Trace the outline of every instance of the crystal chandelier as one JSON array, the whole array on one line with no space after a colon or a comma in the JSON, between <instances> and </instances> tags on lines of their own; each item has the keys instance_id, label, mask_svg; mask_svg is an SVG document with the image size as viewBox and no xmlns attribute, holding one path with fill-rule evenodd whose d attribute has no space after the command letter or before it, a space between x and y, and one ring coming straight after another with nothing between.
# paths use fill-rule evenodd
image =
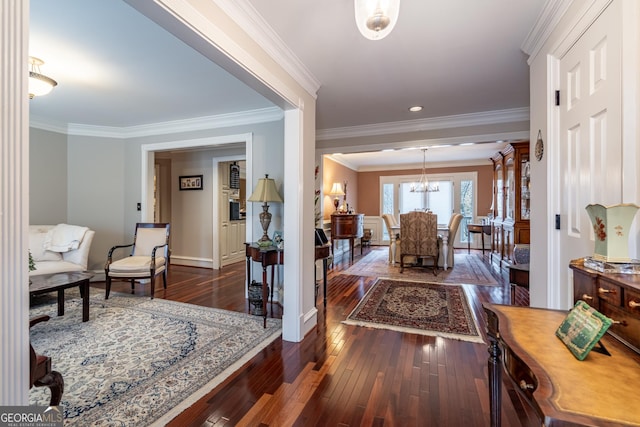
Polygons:
<instances>
[{"instance_id":1,"label":"crystal chandelier","mask_svg":"<svg viewBox=\"0 0 640 427\"><path fill-rule=\"evenodd\" d=\"M422 174L418 183L413 183L410 188L410 192L439 192L439 187L437 183L433 184L429 183L426 172L426 154L427 148L423 148L423 161Z\"/></svg>"}]
</instances>

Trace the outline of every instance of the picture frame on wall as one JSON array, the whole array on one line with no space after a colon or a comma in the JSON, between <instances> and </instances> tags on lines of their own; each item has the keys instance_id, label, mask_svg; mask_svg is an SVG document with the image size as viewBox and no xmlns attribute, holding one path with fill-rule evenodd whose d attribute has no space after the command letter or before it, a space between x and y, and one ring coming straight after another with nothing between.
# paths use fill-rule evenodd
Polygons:
<instances>
[{"instance_id":1,"label":"picture frame on wall","mask_svg":"<svg viewBox=\"0 0 640 427\"><path fill-rule=\"evenodd\" d=\"M179 190L183 191L184 190L203 190L203 175L191 175L189 176L179 176Z\"/></svg>"}]
</instances>

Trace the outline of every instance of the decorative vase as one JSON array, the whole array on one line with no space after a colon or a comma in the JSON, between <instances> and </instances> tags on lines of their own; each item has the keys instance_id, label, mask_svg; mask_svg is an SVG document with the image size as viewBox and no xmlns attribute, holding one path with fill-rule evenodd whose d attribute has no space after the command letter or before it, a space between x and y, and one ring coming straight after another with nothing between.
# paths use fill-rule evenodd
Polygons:
<instances>
[{"instance_id":1,"label":"decorative vase","mask_svg":"<svg viewBox=\"0 0 640 427\"><path fill-rule=\"evenodd\" d=\"M608 206L604 206L599 204L591 204L585 207L592 223L595 237L594 259L600 261L618 263L628 263L633 261L629 256L629 231L635 215L640 207L634 204L620 204Z\"/></svg>"}]
</instances>

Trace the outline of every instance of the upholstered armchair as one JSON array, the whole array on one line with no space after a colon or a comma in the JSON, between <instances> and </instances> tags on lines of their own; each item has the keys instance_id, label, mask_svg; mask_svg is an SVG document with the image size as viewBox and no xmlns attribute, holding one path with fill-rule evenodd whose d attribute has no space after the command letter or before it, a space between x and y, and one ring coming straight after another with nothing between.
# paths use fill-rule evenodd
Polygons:
<instances>
[{"instance_id":1,"label":"upholstered armchair","mask_svg":"<svg viewBox=\"0 0 640 427\"><path fill-rule=\"evenodd\" d=\"M51 393L50 400L50 406L59 406L64 389L64 383L62 375L59 372L52 370L52 362L50 357L43 355L37 354L30 342L30 371L29 384L30 388L35 387L48 387ZM47 314L30 319L30 328L39 323L51 319Z\"/></svg>"},{"instance_id":2,"label":"upholstered armchair","mask_svg":"<svg viewBox=\"0 0 640 427\"><path fill-rule=\"evenodd\" d=\"M448 240L447 253L445 254L447 262L447 266L451 268L454 266L454 243L463 215L459 213L454 213L450 218L448 226ZM437 236L441 242L443 237L442 235Z\"/></svg>"},{"instance_id":3,"label":"upholstered armchair","mask_svg":"<svg viewBox=\"0 0 640 427\"><path fill-rule=\"evenodd\" d=\"M405 266L405 261L407 257L414 257L416 262L411 266L423 266L425 260L431 259L433 268L434 275L437 275L439 251L439 243L437 231L437 215L429 212L413 211L406 214L400 214L400 233L402 237L400 243L400 272L402 273Z\"/></svg>"},{"instance_id":4,"label":"upholstered armchair","mask_svg":"<svg viewBox=\"0 0 640 427\"><path fill-rule=\"evenodd\" d=\"M394 264L399 261L398 253L399 254L398 248L400 241L400 235L397 231L397 222L394 215L389 214L383 214L382 217L384 221L390 240L389 249L389 263ZM396 227L395 231L393 227Z\"/></svg>"},{"instance_id":5,"label":"upholstered armchair","mask_svg":"<svg viewBox=\"0 0 640 427\"><path fill-rule=\"evenodd\" d=\"M151 298L154 299L155 283L155 277L162 273L164 288L167 289L167 271L170 257L169 240L170 223L137 223L134 236L134 242L130 244L113 246L108 253L108 257L105 267L105 275L106 289L105 300L109 297L112 279L131 281L131 293L134 294L134 284L136 280L148 279L150 283L150 290ZM117 260L113 259L114 252L123 248L131 248L130 256Z\"/></svg>"}]
</instances>

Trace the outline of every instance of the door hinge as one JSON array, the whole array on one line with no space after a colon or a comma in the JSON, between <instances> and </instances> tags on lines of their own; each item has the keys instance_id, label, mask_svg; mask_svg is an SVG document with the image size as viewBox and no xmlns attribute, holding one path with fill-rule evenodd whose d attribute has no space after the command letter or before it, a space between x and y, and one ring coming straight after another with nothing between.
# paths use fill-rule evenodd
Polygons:
<instances>
[{"instance_id":1,"label":"door hinge","mask_svg":"<svg viewBox=\"0 0 640 427\"><path fill-rule=\"evenodd\" d=\"M555 104L556 106L560 106L560 92L561 91L557 90L555 92Z\"/></svg>"}]
</instances>

